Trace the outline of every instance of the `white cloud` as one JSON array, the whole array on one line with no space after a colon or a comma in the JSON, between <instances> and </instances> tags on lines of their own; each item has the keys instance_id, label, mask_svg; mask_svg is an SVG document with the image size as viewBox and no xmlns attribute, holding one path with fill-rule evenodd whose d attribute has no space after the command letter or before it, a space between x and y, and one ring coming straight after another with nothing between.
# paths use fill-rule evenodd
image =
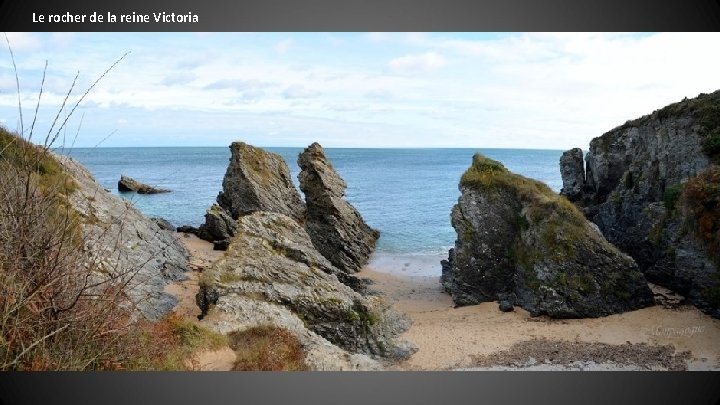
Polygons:
<instances>
[{"instance_id":1,"label":"white cloud","mask_svg":"<svg viewBox=\"0 0 720 405\"><path fill-rule=\"evenodd\" d=\"M295 84L288 87L283 91L283 97L290 99L306 98L315 97L321 93L307 88L302 85Z\"/></svg>"},{"instance_id":2,"label":"white cloud","mask_svg":"<svg viewBox=\"0 0 720 405\"><path fill-rule=\"evenodd\" d=\"M370 90L364 93L364 97L370 99L379 100L383 100L392 99L395 95L390 91L386 89L373 89L375 90Z\"/></svg>"},{"instance_id":3,"label":"white cloud","mask_svg":"<svg viewBox=\"0 0 720 405\"><path fill-rule=\"evenodd\" d=\"M228 116L225 120L202 123L220 132L237 133L237 116L254 117L256 133L271 131L267 116L281 117L292 124L276 132L291 141L294 134L323 132L312 125L332 120L321 128L335 145L420 146L535 147L555 148L586 147L588 141L619 124L686 97L720 89L720 53L710 51L720 42L719 33L601 34L503 34L499 35L439 33L401 34L337 34L342 41L335 47L329 34L303 34L301 41L287 33L283 42L274 34L252 34L252 40L238 41L236 36L218 33L207 36L180 34L76 33L70 47L58 47L52 34L36 33L14 37L22 46L14 47L23 93L23 106L34 106L45 60L50 61L41 110L49 111L59 104L78 70L82 72L77 90L83 90L126 48L134 52L108 74L86 99L87 122L101 110L111 124L117 116L128 118L129 124L138 120L160 127L182 129L180 113L202 117ZM0 96L0 119L16 123L17 109L13 70L6 51L0 53ZM357 139L357 133L372 133L378 137ZM198 133L198 145L210 139ZM152 110L152 121L141 117ZM276 53L285 49L282 59Z\"/></svg>"},{"instance_id":4,"label":"white cloud","mask_svg":"<svg viewBox=\"0 0 720 405\"><path fill-rule=\"evenodd\" d=\"M396 71L432 71L437 70L445 66L447 63L446 59L441 55L434 52L425 52L427 53L419 54L407 55L393 59L389 63L390 68Z\"/></svg>"},{"instance_id":5,"label":"white cloud","mask_svg":"<svg viewBox=\"0 0 720 405\"><path fill-rule=\"evenodd\" d=\"M36 49L41 46L41 42L39 38L33 33L13 32L5 33L10 43L10 45L14 52L28 50ZM3 44L3 48L7 46L7 44ZM4 37L2 42L5 42Z\"/></svg>"},{"instance_id":6,"label":"white cloud","mask_svg":"<svg viewBox=\"0 0 720 405\"><path fill-rule=\"evenodd\" d=\"M289 50L293 44L293 40L289 39L287 39L277 43L274 47L275 51L278 53L282 54L286 54Z\"/></svg>"},{"instance_id":7,"label":"white cloud","mask_svg":"<svg viewBox=\"0 0 720 405\"><path fill-rule=\"evenodd\" d=\"M191 72L179 72L177 73L168 74L160 83L164 85L170 86L175 85L184 85L192 82L197 79L197 75Z\"/></svg>"}]
</instances>

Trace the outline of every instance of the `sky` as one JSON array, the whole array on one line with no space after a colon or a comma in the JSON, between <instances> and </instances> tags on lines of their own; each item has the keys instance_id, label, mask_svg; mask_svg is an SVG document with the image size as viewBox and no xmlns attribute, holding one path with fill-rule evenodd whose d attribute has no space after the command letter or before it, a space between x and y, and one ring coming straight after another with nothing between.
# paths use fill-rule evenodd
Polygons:
<instances>
[{"instance_id":1,"label":"sky","mask_svg":"<svg viewBox=\"0 0 720 405\"><path fill-rule=\"evenodd\" d=\"M127 53L86 95L60 134L59 142L76 147L153 146L226 146L236 139L260 146L306 146L316 140L326 147L446 147L568 149L576 146L586 150L590 140L626 122L677 101L720 89L720 33L157 33L7 33L17 69L26 138L36 115L32 140L43 141L77 74L78 78L67 105L59 114L62 121L82 95L113 63ZM21 129L15 73L8 46L0 36L0 124L13 131ZM46 62L45 78L37 114L38 98Z\"/></svg>"}]
</instances>

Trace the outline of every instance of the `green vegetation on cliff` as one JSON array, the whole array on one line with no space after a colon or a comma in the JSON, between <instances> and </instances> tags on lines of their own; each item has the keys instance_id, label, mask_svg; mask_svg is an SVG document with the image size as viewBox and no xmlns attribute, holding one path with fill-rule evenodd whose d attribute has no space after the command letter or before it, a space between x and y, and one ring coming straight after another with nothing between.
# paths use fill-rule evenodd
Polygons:
<instances>
[{"instance_id":1,"label":"green vegetation on cliff","mask_svg":"<svg viewBox=\"0 0 720 405\"><path fill-rule=\"evenodd\" d=\"M534 315L546 314L557 318L595 317L637 308L652 304L652 295L635 263L603 238L570 201L554 192L545 184L510 172L501 163L476 153L469 169L461 176L460 187L462 194L451 216L458 238L449 262L443 265L443 284L452 295L456 304L463 305L504 298L514 300Z\"/></svg>"},{"instance_id":2,"label":"green vegetation on cliff","mask_svg":"<svg viewBox=\"0 0 720 405\"><path fill-rule=\"evenodd\" d=\"M468 170L461 176L460 187L481 187L484 193L500 190L508 191L515 194L525 208L525 215L517 219L519 225L528 226L528 222L536 223L544 220L548 221L548 227L553 228L546 232L549 236L556 233L551 231L561 225L567 233L566 227L584 227L586 220L582 213L566 198L555 193L544 183L515 174L506 169L501 163L477 153L473 157L472 164ZM566 236L570 237L576 233L572 233Z\"/></svg>"}]
</instances>

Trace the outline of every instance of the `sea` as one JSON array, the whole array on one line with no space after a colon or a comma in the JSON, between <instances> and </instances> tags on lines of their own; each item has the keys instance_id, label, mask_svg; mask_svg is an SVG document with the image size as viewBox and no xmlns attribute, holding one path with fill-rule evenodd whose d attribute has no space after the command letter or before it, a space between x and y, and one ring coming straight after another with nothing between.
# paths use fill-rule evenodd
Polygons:
<instances>
[{"instance_id":1,"label":"sea","mask_svg":"<svg viewBox=\"0 0 720 405\"><path fill-rule=\"evenodd\" d=\"M446 257L448 249L453 246L456 235L450 223L450 213L459 196L458 183L462 174L470 165L473 154L479 152L502 163L511 171L543 182L557 192L562 186L559 168L560 150L506 149L386 149L364 148L326 148L326 154L333 166L347 184L346 197L358 210L369 225L380 231L381 236L370 264L379 270L411 276L436 276L440 274L440 259ZM102 185L113 193L131 201L144 215L163 217L175 226L186 225L198 226L203 222L205 212L214 201L221 188L231 151L227 147L128 147L124 148L75 148L62 151L87 167ZM170 189L171 193L148 195L117 192L117 182L122 174L153 186ZM299 191L297 158L302 148L287 148L269 147L264 149L281 155L288 164L294 181Z\"/></svg>"}]
</instances>

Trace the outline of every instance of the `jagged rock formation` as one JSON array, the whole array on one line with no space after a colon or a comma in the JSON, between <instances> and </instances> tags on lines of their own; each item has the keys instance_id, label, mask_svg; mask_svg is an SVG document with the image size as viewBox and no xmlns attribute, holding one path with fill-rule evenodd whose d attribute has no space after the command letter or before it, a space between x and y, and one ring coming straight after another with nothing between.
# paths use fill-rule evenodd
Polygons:
<instances>
[{"instance_id":1,"label":"jagged rock formation","mask_svg":"<svg viewBox=\"0 0 720 405\"><path fill-rule=\"evenodd\" d=\"M281 156L247 144L243 142L233 142L230 146L231 158L223 180L223 189L217 197L217 202L207 211L204 224L200 226L197 233L198 237L216 243L216 247L226 247L228 239L234 235L234 221L242 216L258 211L275 212L287 215L298 221L304 221L305 206L291 180L289 168Z\"/></svg>"},{"instance_id":2,"label":"jagged rock formation","mask_svg":"<svg viewBox=\"0 0 720 405\"><path fill-rule=\"evenodd\" d=\"M379 236L379 232L369 227L363 220L357 210L344 199L346 183L335 171L325 155L322 147L317 143L313 143L300 154L298 161L301 171L299 175L300 187L304 194L307 206L307 213L305 227L316 248L335 266L346 272L356 272L366 264Z\"/></svg>"},{"instance_id":3,"label":"jagged rock formation","mask_svg":"<svg viewBox=\"0 0 720 405\"><path fill-rule=\"evenodd\" d=\"M213 204L207 211L205 215L205 222L195 231L196 235L202 239L209 241L224 241L235 235L236 226L235 221L228 213L228 212L216 204Z\"/></svg>"},{"instance_id":4,"label":"jagged rock formation","mask_svg":"<svg viewBox=\"0 0 720 405\"><path fill-rule=\"evenodd\" d=\"M136 192L139 194L154 194L171 192L171 190L158 188L139 182L129 177L122 175L120 180L118 182L118 191L123 192Z\"/></svg>"},{"instance_id":5,"label":"jagged rock formation","mask_svg":"<svg viewBox=\"0 0 720 405\"><path fill-rule=\"evenodd\" d=\"M225 209L232 218L236 219L243 215L258 211L275 212L287 215L297 220L302 220L304 213L304 207L297 190L292 182L287 165L280 155L240 142L234 142L230 145L231 155L230 162L223 181L223 191L219 194L217 199L219 206Z\"/></svg>"},{"instance_id":6,"label":"jagged rock formation","mask_svg":"<svg viewBox=\"0 0 720 405\"><path fill-rule=\"evenodd\" d=\"M585 173L583 165L583 156L581 148L574 148L563 153L560 160L561 174L563 185L561 193L571 200L575 199L582 193L585 182Z\"/></svg>"},{"instance_id":7,"label":"jagged rock formation","mask_svg":"<svg viewBox=\"0 0 720 405\"><path fill-rule=\"evenodd\" d=\"M718 171L716 163L720 149L720 91L684 100L622 125L591 141L586 160L585 180L579 193L563 188L563 193L583 209L586 216L599 226L607 239L634 258L649 280L673 290L686 297L689 302L715 317L720 317L720 274L717 267L720 259L717 231L719 227L720 209L718 202L717 180L713 174ZM576 161L560 160L564 184L579 178Z\"/></svg>"},{"instance_id":8,"label":"jagged rock formation","mask_svg":"<svg viewBox=\"0 0 720 405\"><path fill-rule=\"evenodd\" d=\"M376 368L373 361L363 355L379 358L406 358L414 351L408 344L395 341L397 335L409 326L407 320L394 313L379 297L363 296L338 280L338 276L351 277L335 267L316 250L309 236L297 221L283 214L266 212L257 212L241 217L237 222L236 235L232 238L225 256L213 265L212 269L203 275L198 301L206 313L205 321L222 333L268 323L285 328L297 335L309 353L308 363L319 369ZM328 350L332 351L332 356L317 354ZM350 359L354 366L342 358Z\"/></svg>"},{"instance_id":9,"label":"jagged rock formation","mask_svg":"<svg viewBox=\"0 0 720 405\"><path fill-rule=\"evenodd\" d=\"M105 191L102 187L84 167L70 157L54 156L78 185L77 189L69 195L69 201L73 209L80 215L86 250L94 253L95 265L101 270L96 276L100 278L113 274L133 274L132 281L124 288L136 304L138 309L147 319L156 320L168 313L175 305L177 301L175 297L164 292L164 287L169 283L186 277L183 273L189 270L188 258L189 254L175 236L173 231L162 229L156 221L142 215L130 202L117 197Z\"/></svg>"},{"instance_id":10,"label":"jagged rock formation","mask_svg":"<svg viewBox=\"0 0 720 405\"><path fill-rule=\"evenodd\" d=\"M473 157L473 164L463 175L460 184L461 196L452 211L451 219L458 236L448 261L443 261L442 283L457 305L468 305L486 301L498 300L521 306L534 316L544 314L558 318L597 317L653 305L653 296L635 262L606 241L603 237L568 200L557 195L544 184L509 172L502 164L478 154Z\"/></svg>"}]
</instances>

